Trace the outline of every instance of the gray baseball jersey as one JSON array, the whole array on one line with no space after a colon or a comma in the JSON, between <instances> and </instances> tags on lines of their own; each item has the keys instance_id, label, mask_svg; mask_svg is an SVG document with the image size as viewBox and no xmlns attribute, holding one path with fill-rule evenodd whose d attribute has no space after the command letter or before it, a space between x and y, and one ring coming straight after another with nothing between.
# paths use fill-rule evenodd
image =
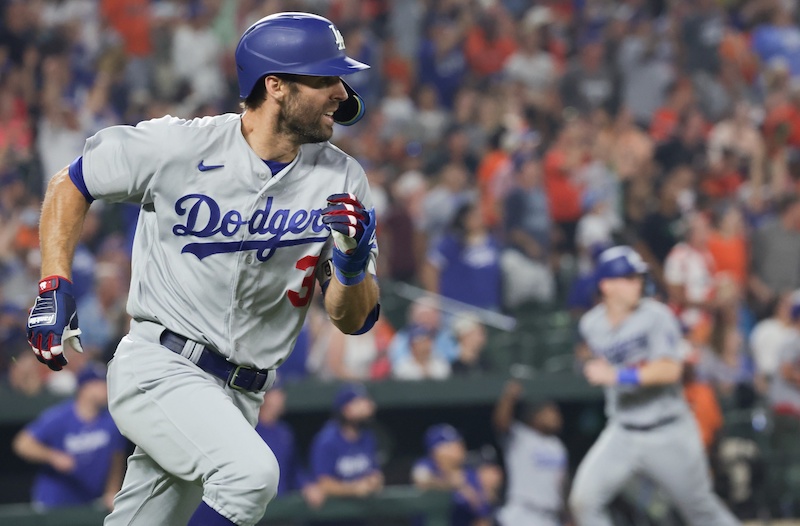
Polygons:
<instances>
[{"instance_id":1,"label":"gray baseball jersey","mask_svg":"<svg viewBox=\"0 0 800 526\"><path fill-rule=\"evenodd\" d=\"M606 308L603 304L597 305L581 318L579 326L580 335L594 356L606 358L613 365L623 367L635 367L656 359L667 358L682 360L680 349L681 331L676 317L666 305L649 298L643 298L634 312L617 327L612 327L608 320ZM625 385L606 388L606 411L608 418L622 423L643 426L671 417L690 413L679 384L647 387Z\"/></svg>"},{"instance_id":2,"label":"gray baseball jersey","mask_svg":"<svg viewBox=\"0 0 800 526\"><path fill-rule=\"evenodd\" d=\"M237 364L267 369L278 365L288 357L300 329L313 292L315 271L320 282L326 278L322 263L331 257L332 241L320 218L328 195L350 191L369 209L373 205L364 171L356 161L328 142L302 145L295 160L275 175L252 150L240 132L241 114L229 114L186 121L171 116L144 122L134 127L116 126L102 130L87 141L83 156L83 171L86 188L93 198L141 204L132 257L132 278L127 310L134 319L154 321L185 337L207 344ZM378 247L374 245L369 270L374 273Z\"/></svg>"},{"instance_id":3,"label":"gray baseball jersey","mask_svg":"<svg viewBox=\"0 0 800 526\"><path fill-rule=\"evenodd\" d=\"M773 406L781 406L787 409L800 412L800 387L787 381L780 372L780 367L786 364L792 364L796 365L800 364L800 334L796 330L792 338L787 338L780 350L778 371L773 378L770 386L769 397Z\"/></svg>"},{"instance_id":4,"label":"gray baseball jersey","mask_svg":"<svg viewBox=\"0 0 800 526\"><path fill-rule=\"evenodd\" d=\"M520 422L514 422L509 430L504 451L508 482L507 489L507 505L539 510L557 515L563 509L565 482L568 466L567 450L558 437L545 435Z\"/></svg>"}]
</instances>

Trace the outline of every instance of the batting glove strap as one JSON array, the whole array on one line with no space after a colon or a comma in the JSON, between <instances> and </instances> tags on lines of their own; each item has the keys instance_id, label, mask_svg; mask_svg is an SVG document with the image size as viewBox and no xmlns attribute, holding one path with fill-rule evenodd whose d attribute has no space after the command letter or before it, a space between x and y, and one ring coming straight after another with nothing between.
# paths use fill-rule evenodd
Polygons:
<instances>
[{"instance_id":1,"label":"batting glove strap","mask_svg":"<svg viewBox=\"0 0 800 526\"><path fill-rule=\"evenodd\" d=\"M349 286L356 285L360 283L365 279L366 275L366 271L363 270L355 275L349 274L344 273L334 266L334 271L339 282L344 285Z\"/></svg>"},{"instance_id":2,"label":"batting glove strap","mask_svg":"<svg viewBox=\"0 0 800 526\"><path fill-rule=\"evenodd\" d=\"M39 293L29 314L27 325L27 332L28 340L37 359L55 371L61 370L67 363L63 350L63 344L67 341L77 351L82 352L79 338L80 332L71 281L61 276L48 276L40 281L38 287Z\"/></svg>"}]
</instances>

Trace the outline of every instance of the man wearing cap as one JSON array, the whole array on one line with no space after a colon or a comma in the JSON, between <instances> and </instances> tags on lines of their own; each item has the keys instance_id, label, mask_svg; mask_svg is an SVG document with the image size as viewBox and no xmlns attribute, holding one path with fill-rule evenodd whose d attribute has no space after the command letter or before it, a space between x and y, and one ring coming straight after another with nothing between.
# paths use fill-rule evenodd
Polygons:
<instances>
[{"instance_id":1,"label":"man wearing cap","mask_svg":"<svg viewBox=\"0 0 800 526\"><path fill-rule=\"evenodd\" d=\"M453 492L453 503L450 522L451 526L490 526L493 509L488 493L482 486L478 472L475 468L466 466L466 448L461 434L450 424L437 424L427 429L424 440L428 455L417 461L412 468L411 478L414 485L422 490L444 490Z\"/></svg>"},{"instance_id":2,"label":"man wearing cap","mask_svg":"<svg viewBox=\"0 0 800 526\"><path fill-rule=\"evenodd\" d=\"M102 364L90 363L77 376L78 388L76 396L49 409L18 433L13 442L13 451L25 460L41 465L32 487L32 503L35 508L42 509L89 504L101 498L107 508L112 509L114 494L121 488L127 444L115 425L107 409L106 370Z\"/></svg>"},{"instance_id":3,"label":"man wearing cap","mask_svg":"<svg viewBox=\"0 0 800 526\"><path fill-rule=\"evenodd\" d=\"M373 431L367 427L375 413L375 405L362 384L347 384L340 389L335 397L333 405L333 416L315 436L310 449L310 471L315 484L325 497L364 497L381 492L384 480L377 461L377 440Z\"/></svg>"},{"instance_id":4,"label":"man wearing cap","mask_svg":"<svg viewBox=\"0 0 800 526\"><path fill-rule=\"evenodd\" d=\"M400 380L416 380L433 379L438 380L448 378L451 373L451 365L434 350L437 331L430 327L420 324L413 324L408 329L408 338L411 350L411 354L402 358L396 365L393 372L395 377Z\"/></svg>"}]
</instances>

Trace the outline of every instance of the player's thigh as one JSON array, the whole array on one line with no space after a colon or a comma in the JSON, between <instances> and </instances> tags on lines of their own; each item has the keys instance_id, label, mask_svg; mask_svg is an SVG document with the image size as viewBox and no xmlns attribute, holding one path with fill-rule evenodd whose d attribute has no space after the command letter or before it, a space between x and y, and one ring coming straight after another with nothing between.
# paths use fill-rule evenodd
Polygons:
<instances>
[{"instance_id":1,"label":"player's thigh","mask_svg":"<svg viewBox=\"0 0 800 526\"><path fill-rule=\"evenodd\" d=\"M572 505L598 504L603 505L612 500L632 474L637 467L637 444L635 438L628 432L616 425L610 424L600 435L580 464L572 488L570 499Z\"/></svg>"},{"instance_id":2,"label":"player's thigh","mask_svg":"<svg viewBox=\"0 0 800 526\"><path fill-rule=\"evenodd\" d=\"M137 447L128 460L128 465L122 488L115 498L113 512L105 519L104 526L169 526L186 524L202 499L203 489L200 484L182 480L167 473L146 454L141 448Z\"/></svg>"},{"instance_id":3,"label":"player's thigh","mask_svg":"<svg viewBox=\"0 0 800 526\"><path fill-rule=\"evenodd\" d=\"M272 453L239 408L217 381L183 358L156 344L125 338L121 343L109 368L109 408L121 432L139 446L166 471L184 480L207 482L207 478L224 470L249 472L249 470L277 471L277 463Z\"/></svg>"}]
</instances>

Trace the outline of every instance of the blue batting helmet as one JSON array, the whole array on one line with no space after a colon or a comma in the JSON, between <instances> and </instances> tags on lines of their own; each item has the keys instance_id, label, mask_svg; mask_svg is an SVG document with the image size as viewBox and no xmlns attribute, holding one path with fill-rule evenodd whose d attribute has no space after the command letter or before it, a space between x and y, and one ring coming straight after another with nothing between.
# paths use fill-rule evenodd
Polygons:
<instances>
[{"instance_id":1,"label":"blue batting helmet","mask_svg":"<svg viewBox=\"0 0 800 526\"><path fill-rule=\"evenodd\" d=\"M235 53L240 97L247 98L259 80L267 74L292 74L314 76L339 76L352 74L370 67L345 55L345 44L341 33L331 21L321 16L299 12L283 12L264 17L246 30L239 42ZM342 81L348 94L348 99L342 102L333 116L336 123L344 125L352 125L364 115L364 101L346 82Z\"/></svg>"},{"instance_id":2,"label":"blue batting helmet","mask_svg":"<svg viewBox=\"0 0 800 526\"><path fill-rule=\"evenodd\" d=\"M644 274L648 271L648 266L637 252L629 246L623 245L612 247L607 249L600 254L597 260L595 275L597 284L603 279L623 277L640 274Z\"/></svg>"},{"instance_id":3,"label":"blue batting helmet","mask_svg":"<svg viewBox=\"0 0 800 526\"><path fill-rule=\"evenodd\" d=\"M790 315L792 320L796 321L800 320L800 288L791 294L790 299Z\"/></svg>"}]
</instances>

